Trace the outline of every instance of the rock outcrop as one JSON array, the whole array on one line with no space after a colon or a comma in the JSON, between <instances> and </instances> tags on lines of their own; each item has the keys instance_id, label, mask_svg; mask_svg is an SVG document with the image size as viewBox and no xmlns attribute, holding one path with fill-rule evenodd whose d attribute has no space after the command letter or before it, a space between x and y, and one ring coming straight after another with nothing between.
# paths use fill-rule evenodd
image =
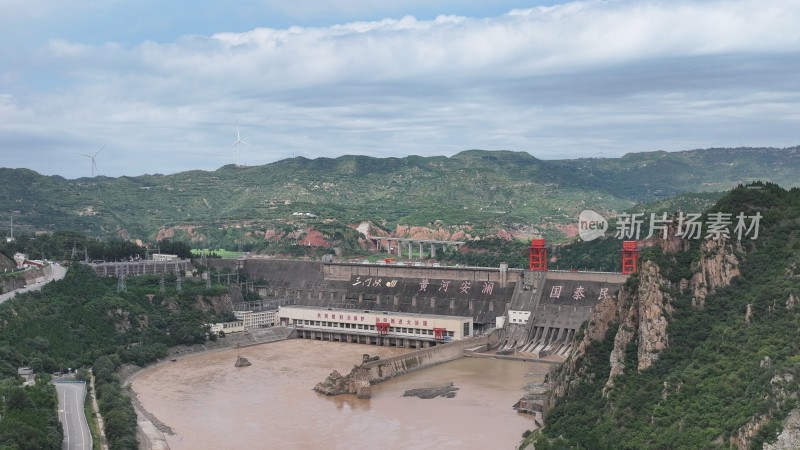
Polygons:
<instances>
[{"instance_id":1,"label":"rock outcrop","mask_svg":"<svg viewBox=\"0 0 800 450\"><path fill-rule=\"evenodd\" d=\"M404 392L403 396L414 396L423 399L430 399L441 396L447 398L454 398L459 388L454 387L454 382L450 382L444 385L425 388L419 388L407 390Z\"/></svg>"},{"instance_id":2,"label":"rock outcrop","mask_svg":"<svg viewBox=\"0 0 800 450\"><path fill-rule=\"evenodd\" d=\"M668 283L660 275L658 266L646 261L640 272L640 284L637 298L638 304L639 328L638 372L646 370L658 359L658 355L668 346L667 325L667 317L673 313L673 309L670 303L671 299L661 288Z\"/></svg>"},{"instance_id":3,"label":"rock outcrop","mask_svg":"<svg viewBox=\"0 0 800 450\"><path fill-rule=\"evenodd\" d=\"M793 310L798 301L798 299L793 293L791 294L790 294L786 301L785 305L787 310L789 311Z\"/></svg>"},{"instance_id":4,"label":"rock outcrop","mask_svg":"<svg viewBox=\"0 0 800 450\"><path fill-rule=\"evenodd\" d=\"M783 423L783 431L778 435L777 440L773 443L764 444L763 450L772 450L795 449L800 448L800 410L796 409L791 411Z\"/></svg>"},{"instance_id":5,"label":"rock outcrop","mask_svg":"<svg viewBox=\"0 0 800 450\"><path fill-rule=\"evenodd\" d=\"M635 335L638 321L638 312L637 308L631 307L626 315L624 320L618 329L614 339L614 345L610 357L610 370L608 379L603 389L603 395L607 396L608 392L614 387L614 379L618 376L623 374L626 367L625 362L626 349Z\"/></svg>"},{"instance_id":6,"label":"rock outcrop","mask_svg":"<svg viewBox=\"0 0 800 450\"><path fill-rule=\"evenodd\" d=\"M628 292L622 288L616 297L606 294L600 303L596 306L587 322L587 326L580 341L562 366L560 374L554 375L562 381L571 380L577 371L577 364L585 354L589 346L594 342L602 340L605 336L612 324L619 321L618 303L627 303ZM550 380L550 386L556 398L565 395L570 382L561 382L554 380Z\"/></svg>"},{"instance_id":7,"label":"rock outcrop","mask_svg":"<svg viewBox=\"0 0 800 450\"><path fill-rule=\"evenodd\" d=\"M605 396L614 386L614 378L623 373L626 367L625 357L627 348L634 338L638 342L637 357L637 370L641 372L649 368L657 360L659 355L668 346L667 323L667 317L672 314L671 298L663 292L662 287L668 283L659 273L659 266L647 260L639 270L639 284L615 336L614 343L610 358L610 374L603 391Z\"/></svg>"},{"instance_id":8,"label":"rock outcrop","mask_svg":"<svg viewBox=\"0 0 800 450\"><path fill-rule=\"evenodd\" d=\"M769 421L774 415L776 410L786 403L789 398L793 399L797 397L797 384L794 376L790 373L775 375L770 381L771 391L770 397L774 400L774 404L769 410L750 419L745 425L740 428L736 434L729 439L729 445L740 450L752 448L752 440ZM785 420L783 430L776 443L763 445L763 449L794 449L799 448L800 428L798 427L800 418L800 411L796 410L791 411ZM763 359L760 368L769 368L771 364L763 364ZM793 443L793 445L783 446L788 443Z\"/></svg>"},{"instance_id":9,"label":"rock outcrop","mask_svg":"<svg viewBox=\"0 0 800 450\"><path fill-rule=\"evenodd\" d=\"M193 309L204 312L211 311L217 314L219 314L232 311L232 303L230 295L226 294L221 296L214 296L196 295L194 300Z\"/></svg>"},{"instance_id":10,"label":"rock outcrop","mask_svg":"<svg viewBox=\"0 0 800 450\"><path fill-rule=\"evenodd\" d=\"M631 303L632 293L623 286L616 296L606 295L595 308L587 322L587 325L583 332L583 336L560 368L550 374L547 381L554 398L551 399L551 404L556 398L565 396L571 385L578 383L580 378L586 376L593 377L594 374L580 373L579 363L592 343L603 340L611 327L615 324L619 324L626 312L625 307ZM547 404L544 409L553 405Z\"/></svg>"},{"instance_id":11,"label":"rock outcrop","mask_svg":"<svg viewBox=\"0 0 800 450\"><path fill-rule=\"evenodd\" d=\"M206 241L207 237L196 232L196 228L201 228L197 225L182 225L184 226L167 227L163 227L158 230L156 237L156 241L160 241L166 239L171 239L176 237L176 235L188 237L193 242L202 242Z\"/></svg>"},{"instance_id":12,"label":"rock outcrop","mask_svg":"<svg viewBox=\"0 0 800 450\"><path fill-rule=\"evenodd\" d=\"M250 366L253 364L249 362L249 360L241 356L237 356L237 359L235 363L235 367L245 367Z\"/></svg>"},{"instance_id":13,"label":"rock outcrop","mask_svg":"<svg viewBox=\"0 0 800 450\"><path fill-rule=\"evenodd\" d=\"M689 241L683 238L679 235L678 222L676 218L667 225L666 237L663 232L655 230L652 236L639 243L640 248L655 246L661 248L662 252L666 254L675 254L682 251L687 251L689 248Z\"/></svg>"},{"instance_id":14,"label":"rock outcrop","mask_svg":"<svg viewBox=\"0 0 800 450\"><path fill-rule=\"evenodd\" d=\"M470 233L471 229L470 225L455 225L446 227L437 221L434 225L434 227L410 226L398 224L393 231L388 231L377 226L370 222L366 221L356 226L355 229L363 234L373 236L399 237L422 240L456 240L463 241L475 239Z\"/></svg>"},{"instance_id":15,"label":"rock outcrop","mask_svg":"<svg viewBox=\"0 0 800 450\"><path fill-rule=\"evenodd\" d=\"M692 305L700 309L704 307L707 294L718 287L728 286L733 278L740 275L739 260L734 253L732 245L724 239L715 240L706 239L701 246L701 259L693 265L694 274L689 283L692 290Z\"/></svg>"},{"instance_id":16,"label":"rock outcrop","mask_svg":"<svg viewBox=\"0 0 800 450\"><path fill-rule=\"evenodd\" d=\"M555 398L564 396L572 385L587 377L606 376L606 374L581 373L580 362L590 345L605 338L608 332L615 326L614 344L610 357L610 368L602 395L607 395L614 386L614 379L625 372L626 368L635 366L638 372L646 370L657 360L661 352L669 346L669 338L667 331L668 319L673 312L672 298L665 292L670 283L661 275L659 266L650 261L646 261L640 266L638 283L632 287L623 286L615 297L606 297L597 306L593 312L584 331L582 338L561 368L548 378L551 391ZM637 361L626 361L626 350L633 341L637 347ZM673 251L682 248L680 244L670 241L666 243Z\"/></svg>"},{"instance_id":17,"label":"rock outcrop","mask_svg":"<svg viewBox=\"0 0 800 450\"><path fill-rule=\"evenodd\" d=\"M606 294L599 304L595 307L590 317L582 339L568 361L573 371L575 369L574 365L585 353L591 343L602 340L606 335L610 326L615 322L619 320L618 304L627 304L629 294L626 290L622 289L616 298Z\"/></svg>"},{"instance_id":18,"label":"rock outcrop","mask_svg":"<svg viewBox=\"0 0 800 450\"><path fill-rule=\"evenodd\" d=\"M614 387L615 378L634 367L640 372L649 369L669 345L668 322L673 312L673 299L669 293L674 288L692 293L692 305L701 309L709 292L717 288L730 285L731 281L740 274L739 261L731 244L724 240L707 240L701 244L700 258L692 264L693 276L673 284L661 274L658 265L651 261L644 261L639 270L638 283L623 286L616 297L606 297L595 307L581 338L564 364L547 376L550 397L546 406L552 406L557 398L565 396L573 386L598 377L608 377L602 395L607 396ZM608 374L592 372L589 365L581 363L592 343L605 339L609 332L614 333L614 344L609 358L610 368ZM689 242L682 239L665 239L655 236L647 241L649 246L658 246L664 254L673 254L689 250ZM679 384L675 386L665 386L661 396L667 397L682 388ZM636 347L636 361L631 361L628 350L632 345ZM787 308L794 306L794 298L787 300ZM670 230L669 236L675 236L675 230Z\"/></svg>"},{"instance_id":19,"label":"rock outcrop","mask_svg":"<svg viewBox=\"0 0 800 450\"><path fill-rule=\"evenodd\" d=\"M325 380L317 384L313 389L316 392L330 396L346 394L356 394L360 398L370 398L370 385L367 371L360 365L355 365L349 374L343 376L338 371L333 370Z\"/></svg>"}]
</instances>

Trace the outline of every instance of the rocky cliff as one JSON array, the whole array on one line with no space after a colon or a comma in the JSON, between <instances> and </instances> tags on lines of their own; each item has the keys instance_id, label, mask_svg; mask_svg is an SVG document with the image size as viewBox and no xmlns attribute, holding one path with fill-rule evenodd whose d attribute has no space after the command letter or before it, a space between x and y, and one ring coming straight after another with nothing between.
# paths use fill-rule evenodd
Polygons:
<instances>
[{"instance_id":1,"label":"rocky cliff","mask_svg":"<svg viewBox=\"0 0 800 450\"><path fill-rule=\"evenodd\" d=\"M800 285L800 190L785 191L771 184L741 186L714 206L719 211L742 211L744 217L764 217L758 238L735 240L700 240L652 239L642 253L640 270L614 298L605 299L597 306L566 363L547 378L549 391L559 399L547 410L546 426L529 441L537 445L566 448L617 448L621 442L628 448L718 448L753 449L800 448L797 399L800 388L800 349L798 337Z\"/></svg>"},{"instance_id":2,"label":"rocky cliff","mask_svg":"<svg viewBox=\"0 0 800 450\"><path fill-rule=\"evenodd\" d=\"M753 417L744 425L729 440L730 447L740 450L748 449L753 447L753 439L772 418L779 406L790 400L796 401L798 384L793 374L788 373L774 375L770 381L772 406L765 412ZM783 422L783 430L774 443L765 443L762 449L795 449L800 448L800 430L798 421L800 414L796 409L791 411ZM768 370L772 364L770 358L766 357L761 364L761 369Z\"/></svg>"},{"instance_id":3,"label":"rocky cliff","mask_svg":"<svg viewBox=\"0 0 800 450\"><path fill-rule=\"evenodd\" d=\"M706 296L715 288L729 285L733 278L740 275L739 260L734 252L733 246L726 239L714 240L704 240L701 246L701 257L692 267L694 274L689 282L693 297L692 301L693 307L704 308Z\"/></svg>"},{"instance_id":4,"label":"rocky cliff","mask_svg":"<svg viewBox=\"0 0 800 450\"><path fill-rule=\"evenodd\" d=\"M764 445L762 450L772 450L795 449L800 448L800 410L794 409L783 422L783 430L779 435L777 439L774 443Z\"/></svg>"},{"instance_id":5,"label":"rocky cliff","mask_svg":"<svg viewBox=\"0 0 800 450\"><path fill-rule=\"evenodd\" d=\"M611 370L603 392L605 396L614 385L614 378L622 374L626 367L626 350L633 339L638 345L636 367L639 372L646 370L657 360L660 353L668 346L669 340L667 333L668 317L672 314L673 309L670 303L671 297L662 290L669 284L660 274L659 266L647 260L639 270L639 282L630 298L630 303L614 338L614 344L610 359ZM627 307L621 303L622 308Z\"/></svg>"},{"instance_id":6,"label":"rocky cliff","mask_svg":"<svg viewBox=\"0 0 800 450\"><path fill-rule=\"evenodd\" d=\"M673 313L672 298L668 292L673 289L691 289L692 303L695 307L703 308L706 296L714 289L729 285L734 277L740 274L738 258L732 245L724 240L706 240L700 246L700 257L692 266L693 274L690 280L681 280L676 287L662 275L659 266L651 261L644 261L639 270L637 282L624 286L615 297L606 297L598 304L588 322L581 340L558 373L552 377L551 388L556 398L565 395L569 388L583 377L600 375L583 373L580 369L580 362L590 345L605 338L610 329L615 333L610 359L610 368L602 394L607 395L614 386L614 379L625 372L627 368L635 367L640 372L648 369L658 359L659 354L670 345L667 330L670 317ZM689 241L672 237L664 240L656 236L645 243L644 247L657 246L667 255L689 250ZM632 342L637 346L636 361L626 361L626 350ZM793 307L795 300L789 297L786 302L786 308ZM674 237L674 229L668 234Z\"/></svg>"}]
</instances>

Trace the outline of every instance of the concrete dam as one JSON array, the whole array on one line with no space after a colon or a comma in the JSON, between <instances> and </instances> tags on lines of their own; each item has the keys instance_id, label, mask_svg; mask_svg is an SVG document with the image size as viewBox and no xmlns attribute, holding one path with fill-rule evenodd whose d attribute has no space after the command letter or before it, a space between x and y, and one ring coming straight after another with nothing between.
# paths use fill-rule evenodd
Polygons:
<instances>
[{"instance_id":1,"label":"concrete dam","mask_svg":"<svg viewBox=\"0 0 800 450\"><path fill-rule=\"evenodd\" d=\"M420 266L410 266L261 259L216 260L208 260L209 265L221 270L244 271L249 280L254 280L252 287L262 299L273 304L391 313L470 317L473 322L473 334L478 335L499 328L501 333L494 333L493 347L501 352L528 352L538 356L567 353L581 324L589 318L596 305L606 296L614 296L628 276L617 273L539 271L511 269L504 265L496 268Z\"/></svg>"}]
</instances>

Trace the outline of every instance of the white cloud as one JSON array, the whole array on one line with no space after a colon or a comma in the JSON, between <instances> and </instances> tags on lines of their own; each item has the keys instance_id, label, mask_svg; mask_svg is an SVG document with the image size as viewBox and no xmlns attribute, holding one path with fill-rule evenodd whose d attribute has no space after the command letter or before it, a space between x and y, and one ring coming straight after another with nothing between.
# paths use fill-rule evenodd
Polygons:
<instances>
[{"instance_id":1,"label":"white cloud","mask_svg":"<svg viewBox=\"0 0 800 450\"><path fill-rule=\"evenodd\" d=\"M451 154L467 148L499 148L523 150L545 157L594 156L592 147L603 146L606 156L633 150L675 149L734 144L745 139L753 145L791 145L792 121L797 121L800 59L800 3L780 0L769 2L720 0L704 2L674 1L589 1L512 11L489 19L446 14L427 21L409 16L371 21L353 21L326 27L257 28L247 32L188 35L167 44L149 40L132 46L109 43L93 45L57 38L19 67L0 73L0 118L0 147L23 146L31 151L57 148L66 162L74 151L108 144L100 173L116 175L217 167L230 161L234 122L239 121L252 149L243 150L242 159L256 165L299 154L309 157L352 153L401 156L408 154ZM42 172L81 176L82 169L53 161L53 166L39 168ZM140 160L158 159L158 170Z\"/></svg>"},{"instance_id":2,"label":"white cloud","mask_svg":"<svg viewBox=\"0 0 800 450\"><path fill-rule=\"evenodd\" d=\"M657 3L603 2L586 2L514 12L492 19L453 18L424 21L408 17L370 22L357 22L325 28L256 29L245 33L218 33L207 39L197 37L166 45L146 44L147 63L162 70L194 76L228 74L242 81L255 77L273 82L280 89L356 80L405 80L429 76L484 77L491 72L500 77L524 77L605 67L629 62L664 58L754 52L778 53L800 49L800 28L792 26L800 21L800 2L782 2L783 8L764 8L761 2L725 2L706 3L662 2Z\"/></svg>"}]
</instances>

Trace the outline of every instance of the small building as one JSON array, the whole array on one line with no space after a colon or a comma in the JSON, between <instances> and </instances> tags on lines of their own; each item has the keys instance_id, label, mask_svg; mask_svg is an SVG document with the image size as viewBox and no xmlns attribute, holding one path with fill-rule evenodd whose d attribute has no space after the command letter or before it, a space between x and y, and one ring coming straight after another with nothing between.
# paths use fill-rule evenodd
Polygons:
<instances>
[{"instance_id":1,"label":"small building","mask_svg":"<svg viewBox=\"0 0 800 450\"><path fill-rule=\"evenodd\" d=\"M18 367L18 376L23 379L23 385L31 385L35 383L35 375L32 368L26 367Z\"/></svg>"},{"instance_id":2,"label":"small building","mask_svg":"<svg viewBox=\"0 0 800 450\"><path fill-rule=\"evenodd\" d=\"M14 254L13 258L16 264L17 268L21 268L23 267L23 263L27 260L27 255L19 252Z\"/></svg>"},{"instance_id":3,"label":"small building","mask_svg":"<svg viewBox=\"0 0 800 450\"><path fill-rule=\"evenodd\" d=\"M241 332L245 331L244 322L242 321L235 321L231 322L226 322L209 324L210 326L209 332L212 334L219 335L220 331L224 332L225 334Z\"/></svg>"},{"instance_id":4,"label":"small building","mask_svg":"<svg viewBox=\"0 0 800 450\"><path fill-rule=\"evenodd\" d=\"M153 261L162 262L167 262L172 261L178 259L178 255L168 254L154 253L156 254L152 254L152 259Z\"/></svg>"},{"instance_id":5,"label":"small building","mask_svg":"<svg viewBox=\"0 0 800 450\"><path fill-rule=\"evenodd\" d=\"M249 330L259 328L266 328L275 326L277 322L277 310L264 310L262 311L233 311L234 317L243 322L244 330Z\"/></svg>"}]
</instances>

